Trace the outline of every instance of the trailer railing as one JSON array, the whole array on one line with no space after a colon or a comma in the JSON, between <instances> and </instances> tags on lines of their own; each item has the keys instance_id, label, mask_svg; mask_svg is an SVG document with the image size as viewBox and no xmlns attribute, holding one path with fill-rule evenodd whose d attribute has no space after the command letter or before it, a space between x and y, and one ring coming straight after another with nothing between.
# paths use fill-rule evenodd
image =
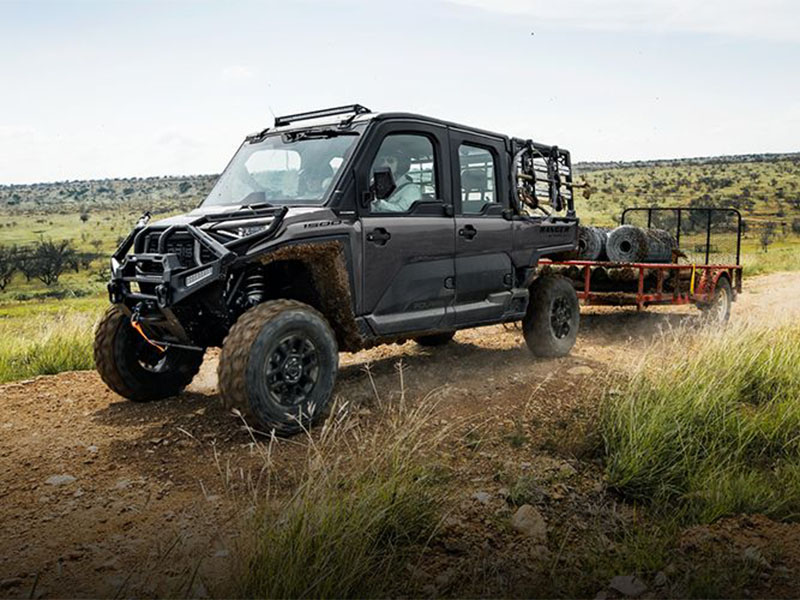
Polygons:
<instances>
[{"instance_id":1,"label":"trailer railing","mask_svg":"<svg viewBox=\"0 0 800 600\"><path fill-rule=\"evenodd\" d=\"M726 254L719 249L725 247L725 237L735 233L735 246L728 251L736 265L740 265L741 255L742 218L740 211L734 208L649 207L634 207L624 209L621 218L621 224L631 224L643 227L664 229L673 234L676 239L679 248L681 248L681 238L692 238L694 242L693 249L685 250L690 254L702 256L705 265L710 264L711 254Z\"/></svg>"}]
</instances>

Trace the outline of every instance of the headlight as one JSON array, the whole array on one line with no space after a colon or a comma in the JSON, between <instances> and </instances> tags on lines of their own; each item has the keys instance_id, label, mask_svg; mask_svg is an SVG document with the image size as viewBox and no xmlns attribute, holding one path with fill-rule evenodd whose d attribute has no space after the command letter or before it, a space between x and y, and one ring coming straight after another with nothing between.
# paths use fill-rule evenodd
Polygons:
<instances>
[{"instance_id":1,"label":"headlight","mask_svg":"<svg viewBox=\"0 0 800 600\"><path fill-rule=\"evenodd\" d=\"M212 275L213 269L212 267L208 267L197 272L186 276L185 279L185 284L187 287L191 286L208 277Z\"/></svg>"},{"instance_id":2,"label":"headlight","mask_svg":"<svg viewBox=\"0 0 800 600\"><path fill-rule=\"evenodd\" d=\"M253 226L248 226L240 227L236 229L236 234L241 238L249 236L264 230L267 227L264 225L257 225Z\"/></svg>"}]
</instances>

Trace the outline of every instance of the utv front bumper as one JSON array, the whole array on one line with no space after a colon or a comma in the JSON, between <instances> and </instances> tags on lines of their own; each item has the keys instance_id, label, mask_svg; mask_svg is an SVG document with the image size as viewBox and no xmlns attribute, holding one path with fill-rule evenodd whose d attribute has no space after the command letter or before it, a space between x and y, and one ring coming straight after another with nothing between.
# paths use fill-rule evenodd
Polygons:
<instances>
[{"instance_id":1,"label":"utv front bumper","mask_svg":"<svg viewBox=\"0 0 800 600\"><path fill-rule=\"evenodd\" d=\"M187 223L163 228L147 226L148 218L144 216L111 257L111 279L107 287L110 301L130 308L141 302L163 310L179 303L213 283L223 281L229 268L255 245L274 236L277 232L287 212L286 207L249 208L218 214L201 216ZM254 233L223 241L212 235L215 225L231 222L270 218L267 225Z\"/></svg>"}]
</instances>

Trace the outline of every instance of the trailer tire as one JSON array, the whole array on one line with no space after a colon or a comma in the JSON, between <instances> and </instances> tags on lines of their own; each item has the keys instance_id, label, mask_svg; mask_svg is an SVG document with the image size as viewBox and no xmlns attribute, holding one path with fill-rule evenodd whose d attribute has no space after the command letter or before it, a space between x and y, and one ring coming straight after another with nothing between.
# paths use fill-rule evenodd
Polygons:
<instances>
[{"instance_id":1,"label":"trailer tire","mask_svg":"<svg viewBox=\"0 0 800 600\"><path fill-rule=\"evenodd\" d=\"M453 338L455 334L455 331L446 332L426 335L415 337L414 341L418 344L425 347L435 347L444 345L450 342Z\"/></svg>"},{"instance_id":2,"label":"trailer tire","mask_svg":"<svg viewBox=\"0 0 800 600\"><path fill-rule=\"evenodd\" d=\"M717 281L711 302L706 304L699 304L698 306L702 312L702 317L706 324L711 325L724 325L729 321L733 296L733 292L731 284L727 276L721 276Z\"/></svg>"},{"instance_id":3,"label":"trailer tire","mask_svg":"<svg viewBox=\"0 0 800 600\"><path fill-rule=\"evenodd\" d=\"M534 355L541 357L559 357L567 355L576 341L580 318L580 308L577 295L571 283L566 278L556 275L546 275L535 280L530 289L530 299L527 310L522 322L523 333L527 346Z\"/></svg>"},{"instance_id":4,"label":"trailer tire","mask_svg":"<svg viewBox=\"0 0 800 600\"><path fill-rule=\"evenodd\" d=\"M123 397L136 402L145 402L176 396L189 384L197 373L203 361L203 352L173 348L169 348L163 353L146 341L130 324L130 319L116 304L107 310L96 327L93 347L96 369L104 383L113 391Z\"/></svg>"},{"instance_id":5,"label":"trailer tire","mask_svg":"<svg viewBox=\"0 0 800 600\"><path fill-rule=\"evenodd\" d=\"M323 315L308 305L297 301L281 299L265 302L246 311L231 328L224 341L218 367L218 374L220 394L227 407L237 409L254 420L253 425L265 432L273 431L282 436L292 435L305 430L326 416L338 369L338 350L335 335Z\"/></svg>"}]
</instances>

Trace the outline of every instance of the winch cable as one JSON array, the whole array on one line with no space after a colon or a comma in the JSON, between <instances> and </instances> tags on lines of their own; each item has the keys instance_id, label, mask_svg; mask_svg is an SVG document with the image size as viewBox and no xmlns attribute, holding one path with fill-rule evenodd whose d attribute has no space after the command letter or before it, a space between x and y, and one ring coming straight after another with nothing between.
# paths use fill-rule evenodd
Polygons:
<instances>
[{"instance_id":1,"label":"winch cable","mask_svg":"<svg viewBox=\"0 0 800 600\"><path fill-rule=\"evenodd\" d=\"M153 341L147 336L142 327L139 321L138 314L136 311L131 316L130 322L132 327L151 345L158 349L160 352L164 353L166 352L166 348Z\"/></svg>"}]
</instances>

